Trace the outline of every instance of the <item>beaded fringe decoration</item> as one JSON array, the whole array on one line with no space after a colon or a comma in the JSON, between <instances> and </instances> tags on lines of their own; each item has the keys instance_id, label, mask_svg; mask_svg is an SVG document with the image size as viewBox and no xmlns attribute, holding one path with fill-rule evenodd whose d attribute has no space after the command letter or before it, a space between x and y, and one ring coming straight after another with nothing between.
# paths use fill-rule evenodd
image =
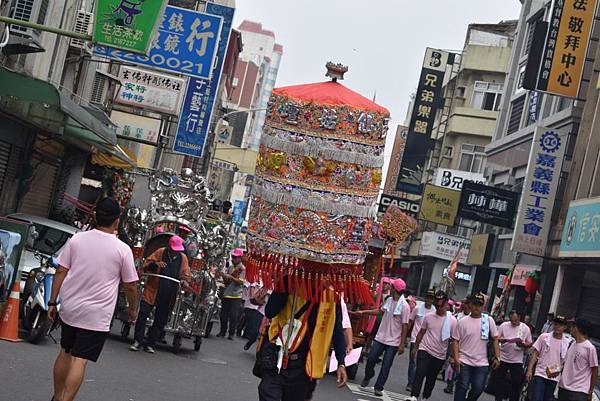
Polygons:
<instances>
[{"instance_id":1,"label":"beaded fringe decoration","mask_svg":"<svg viewBox=\"0 0 600 401\"><path fill-rule=\"evenodd\" d=\"M319 263L276 254L262 254L251 251L246 266L246 279L251 283L261 283L264 287L279 292L296 292L301 298L317 303L334 301L339 304L342 294L347 303L354 305L360 304L368 306L373 305L373 296L370 290L369 282L362 277L362 265L342 265ZM334 299L330 299L327 291L323 292L328 288L334 288Z\"/></svg>"}]
</instances>

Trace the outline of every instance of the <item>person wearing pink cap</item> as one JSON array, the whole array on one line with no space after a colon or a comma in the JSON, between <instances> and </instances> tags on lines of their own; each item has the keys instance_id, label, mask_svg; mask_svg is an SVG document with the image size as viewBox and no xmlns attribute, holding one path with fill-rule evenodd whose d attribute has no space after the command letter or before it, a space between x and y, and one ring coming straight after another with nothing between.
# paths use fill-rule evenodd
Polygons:
<instances>
[{"instance_id":1,"label":"person wearing pink cap","mask_svg":"<svg viewBox=\"0 0 600 401\"><path fill-rule=\"evenodd\" d=\"M245 267L242 262L244 254L244 250L240 248L236 248L231 253L231 265L227 273L223 273L222 276L226 286L223 296L220 320L221 322L220 331L217 337L225 337L229 331L228 339L233 340L236 330L242 306L242 298L244 286L245 274Z\"/></svg>"},{"instance_id":2,"label":"person wearing pink cap","mask_svg":"<svg viewBox=\"0 0 600 401\"><path fill-rule=\"evenodd\" d=\"M375 375L375 366L379 358L383 355L383 360L380 372L374 387L374 392L376 396L381 396L396 354L400 355L404 353L410 315L410 308L403 294L406 288L405 282L401 279L397 279L392 282L392 295L385 302L380 309L360 311L356 312L360 315L375 315L383 312L383 317L381 323L369 354L365 370L365 376L360 387L367 387L370 381Z\"/></svg>"},{"instance_id":3,"label":"person wearing pink cap","mask_svg":"<svg viewBox=\"0 0 600 401\"><path fill-rule=\"evenodd\" d=\"M150 276L147 280L143 292L135 328L134 343L129 350L138 351L143 343L145 352L153 354L155 344L162 332L168 320L169 309L176 295L178 288L178 284L166 279ZM174 278L183 281L184 288L191 278L191 273L182 238L178 236L171 236L168 247L160 248L147 258L143 268L144 271ZM144 334L147 320L154 308L154 322L144 343Z\"/></svg>"}]
</instances>

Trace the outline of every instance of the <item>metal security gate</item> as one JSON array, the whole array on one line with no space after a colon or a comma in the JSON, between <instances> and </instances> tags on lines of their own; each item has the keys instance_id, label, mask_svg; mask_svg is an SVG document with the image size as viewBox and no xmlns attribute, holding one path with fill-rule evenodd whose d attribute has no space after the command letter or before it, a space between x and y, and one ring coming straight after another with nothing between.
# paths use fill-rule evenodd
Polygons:
<instances>
[{"instance_id":1,"label":"metal security gate","mask_svg":"<svg viewBox=\"0 0 600 401\"><path fill-rule=\"evenodd\" d=\"M53 199L58 171L58 167L43 160L37 155L33 155L31 164L34 168L33 175L30 184L30 188L23 198L20 205L19 212L45 217L49 214Z\"/></svg>"}]
</instances>

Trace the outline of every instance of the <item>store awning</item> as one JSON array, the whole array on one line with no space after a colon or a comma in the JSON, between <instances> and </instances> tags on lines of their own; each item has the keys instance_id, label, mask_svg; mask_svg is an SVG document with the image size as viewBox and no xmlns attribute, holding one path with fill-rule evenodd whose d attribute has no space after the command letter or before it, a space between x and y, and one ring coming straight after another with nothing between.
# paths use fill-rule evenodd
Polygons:
<instances>
[{"instance_id":1,"label":"store awning","mask_svg":"<svg viewBox=\"0 0 600 401\"><path fill-rule=\"evenodd\" d=\"M125 170L130 170L137 166L137 158L135 154L128 149L117 144L111 151L100 152L93 155L91 162L94 164L111 168Z\"/></svg>"},{"instance_id":2,"label":"store awning","mask_svg":"<svg viewBox=\"0 0 600 401\"><path fill-rule=\"evenodd\" d=\"M251 149L244 149L232 145L222 144L218 144L216 149L214 159L225 161L236 165L239 173L251 174L255 174L257 152Z\"/></svg>"},{"instance_id":3,"label":"store awning","mask_svg":"<svg viewBox=\"0 0 600 401\"><path fill-rule=\"evenodd\" d=\"M74 101L67 93L48 82L24 75L0 66L0 108L30 123L60 135L70 135L89 143L94 144L117 145L116 132L106 122L101 120L85 108Z\"/></svg>"}]
</instances>

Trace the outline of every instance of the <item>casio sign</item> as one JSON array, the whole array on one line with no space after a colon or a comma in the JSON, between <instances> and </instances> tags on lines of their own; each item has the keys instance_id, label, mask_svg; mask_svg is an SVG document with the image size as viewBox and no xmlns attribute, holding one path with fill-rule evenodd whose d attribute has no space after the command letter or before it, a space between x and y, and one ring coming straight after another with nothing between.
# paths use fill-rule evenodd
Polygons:
<instances>
[{"instance_id":1,"label":"casio sign","mask_svg":"<svg viewBox=\"0 0 600 401\"><path fill-rule=\"evenodd\" d=\"M417 217L419 213L420 208L420 204L416 201L411 200L383 194L380 200L378 211L380 213L385 213L385 212L389 206L394 205L396 206L405 213L410 216Z\"/></svg>"}]
</instances>

